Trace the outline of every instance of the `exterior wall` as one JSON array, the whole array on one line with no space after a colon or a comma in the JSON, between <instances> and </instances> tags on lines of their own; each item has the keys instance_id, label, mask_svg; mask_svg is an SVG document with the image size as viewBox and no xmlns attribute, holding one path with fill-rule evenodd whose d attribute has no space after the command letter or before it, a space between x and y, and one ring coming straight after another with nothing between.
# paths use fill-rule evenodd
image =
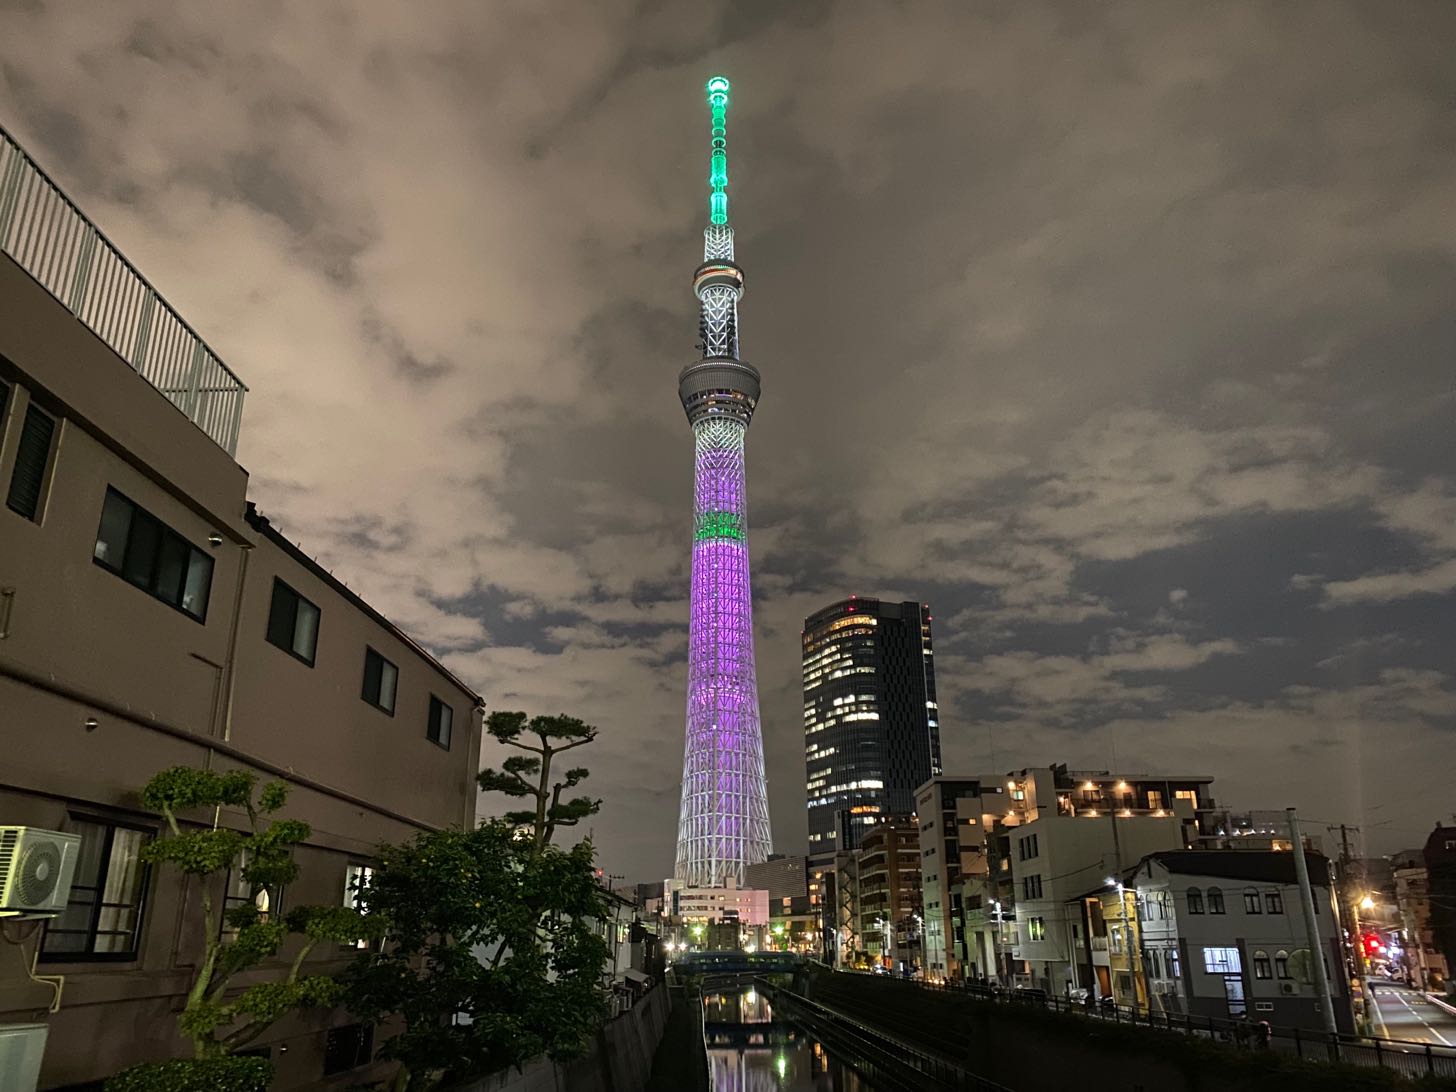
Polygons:
<instances>
[{"instance_id":1,"label":"exterior wall","mask_svg":"<svg viewBox=\"0 0 1456 1092\"><path fill-rule=\"evenodd\" d=\"M0 438L0 483L7 487L27 396L58 420L47 483L36 522L0 506L0 590L0 656L0 822L66 831L89 819L109 819L155 833L161 820L137 809L136 791L153 773L175 764L249 770L293 786L285 814L311 824L313 835L298 851L301 876L283 895L283 907L343 902L348 865L367 862L380 842L399 842L426 828L471 821L480 734L479 698L317 567L245 519L246 474L191 422L11 263L0 255L0 378L13 385ZM43 1089L98 1079L132 1063L184 1053L175 1018L202 938L193 922L199 893L168 868L145 875L135 958L42 958L37 971L65 979L42 1073ZM198 620L93 562L99 521L109 485L214 560L207 612ZM343 1013L319 1012L280 1022L256 1044L272 1051L279 1090L323 1085L361 1076L360 1072L322 1081L323 1030L349 1020ZM315 668L309 669L265 641L272 577L277 572L324 609ZM52 991L22 973L43 938L41 923L11 924L20 952L0 959L0 1022L28 1021L51 1005ZM396 716L388 718L360 700L363 645L378 648L400 668ZM427 694L436 693L454 708L452 747L447 751L424 738ZM310 956L310 970L341 968L352 950L333 946ZM217 821L242 828L245 817L222 812Z\"/></svg>"},{"instance_id":2,"label":"exterior wall","mask_svg":"<svg viewBox=\"0 0 1456 1092\"><path fill-rule=\"evenodd\" d=\"M983 815L1004 809L1002 790L993 780L985 784L982 779L936 777L921 785L915 794L922 876L924 974L932 980L958 979L964 972L965 950L964 922L962 906L963 876L984 868L986 837Z\"/></svg>"},{"instance_id":3,"label":"exterior wall","mask_svg":"<svg viewBox=\"0 0 1456 1092\"><path fill-rule=\"evenodd\" d=\"M1181 820L1176 816L1137 815L1121 819L1109 814L1071 816L1043 813L1041 817L1012 830L1010 859L1016 888L1016 938L1011 957L1029 963L1027 983L1060 995L1077 983L1075 966L1081 959L1081 939L1073 933L1078 919L1066 909L1069 902L1149 853L1183 848ZM1040 897L1027 897L1026 882L1039 882ZM1030 844L1035 837L1036 857L1023 857L1022 847ZM1033 929L1033 919L1040 921L1040 928Z\"/></svg>"},{"instance_id":4,"label":"exterior wall","mask_svg":"<svg viewBox=\"0 0 1456 1092\"><path fill-rule=\"evenodd\" d=\"M1437 826L1428 837L1423 850L1423 860L1427 874L1429 915L1428 919L1433 945L1441 955L1447 968L1456 967L1456 826Z\"/></svg>"},{"instance_id":5,"label":"exterior wall","mask_svg":"<svg viewBox=\"0 0 1456 1092\"><path fill-rule=\"evenodd\" d=\"M1297 884L1172 874L1155 862L1150 863L1151 876L1139 871L1136 894L1142 909L1142 932L1149 993L1157 1010L1227 1019L1237 1013L1237 1003L1231 1005L1224 978L1232 977L1243 994L1249 1018L1281 1026L1323 1030L1313 986L1291 977L1280 977L1277 955L1308 948ZM1320 936L1340 1031L1354 1032L1349 990L1339 949L1339 923L1332 891L1319 875L1312 875ZM1239 957L1239 969L1229 977L1206 970L1205 948L1234 948ZM1215 887L1222 891L1225 913L1211 913L1208 890ZM1258 978L1254 957L1262 951L1269 956L1270 978ZM1197 889L1203 898L1204 913L1189 912L1189 889ZM1245 912L1245 890L1258 895L1261 913ZM1267 895L1277 895L1283 910L1277 913L1268 912ZM1168 950L1177 950L1179 975L1171 975Z\"/></svg>"},{"instance_id":6,"label":"exterior wall","mask_svg":"<svg viewBox=\"0 0 1456 1092\"><path fill-rule=\"evenodd\" d=\"M1423 989L1440 990L1449 978L1449 970L1444 955L1436 945L1430 922L1431 908L1427 870L1423 866L1396 868L1394 875L1395 890L1406 954L1407 971L1414 986Z\"/></svg>"}]
</instances>

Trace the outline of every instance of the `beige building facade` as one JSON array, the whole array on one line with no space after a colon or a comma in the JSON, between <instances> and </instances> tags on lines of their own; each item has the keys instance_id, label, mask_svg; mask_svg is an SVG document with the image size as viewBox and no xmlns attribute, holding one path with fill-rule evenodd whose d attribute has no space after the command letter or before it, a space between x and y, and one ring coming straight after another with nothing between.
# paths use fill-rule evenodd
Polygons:
<instances>
[{"instance_id":1,"label":"beige building facade","mask_svg":"<svg viewBox=\"0 0 1456 1092\"><path fill-rule=\"evenodd\" d=\"M304 904L339 904L380 843L403 841L422 831L474 822L482 701L472 689L286 539L246 503L247 474L217 435L178 405L201 405L208 392L169 390L118 353L95 313L62 298L16 250L13 222L0 263L0 719L0 823L74 833L83 839L68 907L55 919L4 922L0 956L0 1024L43 1022L49 1027L40 1088L85 1087L127 1065L185 1053L175 1022L202 941L195 923L198 892L169 869L147 868L136 856L161 821L140 807L136 791L153 773L174 765L247 770L291 785L287 815L307 821L314 833L297 854L302 872L273 912ZM331 1011L280 1022L256 1044L273 1058L279 1089L324 1088L361 1076L372 1032ZM310 957L316 973L343 967L352 950L335 945ZM172 337L179 319L158 307L151 337ZM243 816L223 813L217 821L242 828ZM184 325L183 344L202 345Z\"/></svg>"}]
</instances>

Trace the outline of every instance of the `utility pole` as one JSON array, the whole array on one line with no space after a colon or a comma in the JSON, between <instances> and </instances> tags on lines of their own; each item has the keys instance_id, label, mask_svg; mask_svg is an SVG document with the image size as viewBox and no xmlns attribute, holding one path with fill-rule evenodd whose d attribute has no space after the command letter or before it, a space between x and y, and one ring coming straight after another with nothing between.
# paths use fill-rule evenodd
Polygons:
<instances>
[{"instance_id":1,"label":"utility pole","mask_svg":"<svg viewBox=\"0 0 1456 1092\"><path fill-rule=\"evenodd\" d=\"M1325 1030L1334 1036L1338 1032L1328 978L1326 973L1304 847L1299 831L1296 809L1291 807L1286 809L1301 903L1310 955L1311 968Z\"/></svg>"}]
</instances>

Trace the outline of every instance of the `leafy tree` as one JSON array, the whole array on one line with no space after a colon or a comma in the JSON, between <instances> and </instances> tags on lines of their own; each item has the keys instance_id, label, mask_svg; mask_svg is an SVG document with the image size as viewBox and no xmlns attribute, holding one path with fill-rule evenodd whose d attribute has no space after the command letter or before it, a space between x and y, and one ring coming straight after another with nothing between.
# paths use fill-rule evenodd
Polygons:
<instances>
[{"instance_id":1,"label":"leafy tree","mask_svg":"<svg viewBox=\"0 0 1456 1092\"><path fill-rule=\"evenodd\" d=\"M600 977L610 951L599 930L608 913L608 898L595 879L593 847L586 840L567 850L551 844L554 832L596 812L600 802L583 797L562 801L561 794L586 778L586 769L569 769L558 782L551 782L553 755L592 742L597 730L573 718L494 713L488 729L500 742L532 753L507 758L502 771L486 770L479 778L483 789L534 800L534 806L468 829L424 833L402 846L382 846L373 876L360 892L360 903L382 940L376 951L360 956L347 976L349 1008L369 1020L399 1017L405 1029L382 1046L380 1055L403 1063L394 1088L417 1092L489 1074L544 1054L560 1061L584 1052L607 1010Z\"/></svg>"},{"instance_id":2,"label":"leafy tree","mask_svg":"<svg viewBox=\"0 0 1456 1092\"><path fill-rule=\"evenodd\" d=\"M486 731L499 742L528 753L507 757L500 770L486 769L479 772L478 781L482 791L499 792L516 798L534 797L534 808L507 812L504 818L511 823L531 828L536 850L550 842L557 827L574 825L600 810L600 801L582 796L562 802L561 792L578 786L589 774L585 768L569 768L560 782L551 783L553 759L557 754L590 743L596 738L597 729L576 718L563 715L528 717L522 712L497 711L489 715ZM537 743L522 742L522 737L536 736Z\"/></svg>"},{"instance_id":3,"label":"leafy tree","mask_svg":"<svg viewBox=\"0 0 1456 1092\"><path fill-rule=\"evenodd\" d=\"M298 875L292 849L311 835L310 826L297 820L271 817L286 803L288 788L283 782L270 782L255 796L255 775L244 771L219 772L178 766L157 773L140 792L143 805L162 814L170 832L145 845L141 856L149 863L169 865L198 880L204 946L179 1019L179 1030L192 1041L195 1059L218 1059L252 1042L277 1020L297 1008L336 1005L343 988L329 977L302 973L303 962L320 941L351 942L366 928L358 912L344 907L299 906L282 920L264 920L255 902L260 892L268 891L275 906L281 889ZM228 997L235 978L274 957L290 934L302 934L302 941L282 977L254 983ZM185 812L225 807L244 810L250 823L248 832L219 827L184 827L180 818ZM237 868L251 895L243 905L225 911L213 898L213 878ZM223 934L224 920L232 932Z\"/></svg>"}]
</instances>

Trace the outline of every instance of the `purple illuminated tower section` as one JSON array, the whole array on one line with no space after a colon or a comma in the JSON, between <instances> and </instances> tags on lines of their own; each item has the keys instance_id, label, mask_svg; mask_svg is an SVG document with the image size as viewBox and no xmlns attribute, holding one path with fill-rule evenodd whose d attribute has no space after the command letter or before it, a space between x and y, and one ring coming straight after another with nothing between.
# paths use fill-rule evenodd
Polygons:
<instances>
[{"instance_id":1,"label":"purple illuminated tower section","mask_svg":"<svg viewBox=\"0 0 1456 1092\"><path fill-rule=\"evenodd\" d=\"M768 859L771 841L755 669L746 513L745 437L761 389L758 370L738 358L737 305L743 294L744 274L734 260L733 232L728 222L726 133L729 81L715 76L706 84L712 119L710 166L710 221L705 230L704 260L694 275L694 291L700 303L701 358L680 372L679 394L693 431L695 443L695 485L685 753L675 879L690 887L722 887L729 878L742 886L745 866Z\"/></svg>"}]
</instances>

